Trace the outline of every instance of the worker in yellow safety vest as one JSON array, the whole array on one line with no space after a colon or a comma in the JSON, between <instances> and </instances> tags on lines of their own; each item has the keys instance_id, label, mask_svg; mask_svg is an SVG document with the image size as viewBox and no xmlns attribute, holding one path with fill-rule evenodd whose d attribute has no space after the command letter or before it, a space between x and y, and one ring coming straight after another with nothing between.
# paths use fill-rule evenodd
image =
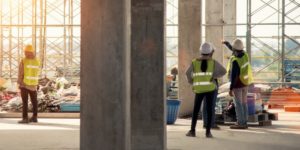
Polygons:
<instances>
[{"instance_id":1,"label":"worker in yellow safety vest","mask_svg":"<svg viewBox=\"0 0 300 150\"><path fill-rule=\"evenodd\" d=\"M223 41L223 45L224 43L229 49L233 51L233 55L230 60L227 69L228 69L229 79L231 83L230 84L230 88L229 95L234 97L235 107L237 119L237 123L234 125L230 126L231 129L247 129L248 127L247 123L248 117L247 95L248 91L248 85L250 85L251 84L253 80L251 64L250 63L248 54L243 50L244 48L243 42L239 39L235 39L237 40L234 40L232 45L228 42L227 41Z\"/></svg>"},{"instance_id":2,"label":"worker in yellow safety vest","mask_svg":"<svg viewBox=\"0 0 300 150\"><path fill-rule=\"evenodd\" d=\"M186 72L186 74L188 81L192 86L193 91L195 94L194 107L192 117L191 129L185 136L195 137L196 133L195 129L197 123L198 115L201 105L203 99L205 99L206 105L207 120L206 127L206 135L207 139L212 137L211 130L212 125L213 101L215 93L217 89L216 83L216 79L221 77L226 74L226 69L218 62L212 58L214 51L213 45L209 43L203 43L200 48L200 52L201 56L198 58L194 59L189 67Z\"/></svg>"},{"instance_id":3,"label":"worker in yellow safety vest","mask_svg":"<svg viewBox=\"0 0 300 150\"><path fill-rule=\"evenodd\" d=\"M37 117L37 111L38 106L37 97L37 89L38 81L40 70L40 63L38 59L36 57L35 52L32 46L33 45L26 45L24 49L25 57L21 61L19 65L18 83L21 92L21 96L23 104L22 119L18 123L38 122ZM33 114L31 118L28 118L28 96L30 96L30 98L33 108Z\"/></svg>"}]
</instances>

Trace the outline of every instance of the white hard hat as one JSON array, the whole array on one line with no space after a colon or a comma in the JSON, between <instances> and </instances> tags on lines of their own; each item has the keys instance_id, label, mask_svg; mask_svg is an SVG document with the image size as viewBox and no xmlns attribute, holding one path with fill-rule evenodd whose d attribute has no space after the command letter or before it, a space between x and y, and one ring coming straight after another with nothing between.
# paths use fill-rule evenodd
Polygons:
<instances>
[{"instance_id":1,"label":"white hard hat","mask_svg":"<svg viewBox=\"0 0 300 150\"><path fill-rule=\"evenodd\" d=\"M240 51L242 51L244 48L243 42L239 39L236 39L234 40L232 45L233 49Z\"/></svg>"},{"instance_id":2,"label":"white hard hat","mask_svg":"<svg viewBox=\"0 0 300 150\"><path fill-rule=\"evenodd\" d=\"M205 42L201 45L200 49L200 53L203 54L211 54L213 50L213 46L210 44L206 42Z\"/></svg>"}]
</instances>

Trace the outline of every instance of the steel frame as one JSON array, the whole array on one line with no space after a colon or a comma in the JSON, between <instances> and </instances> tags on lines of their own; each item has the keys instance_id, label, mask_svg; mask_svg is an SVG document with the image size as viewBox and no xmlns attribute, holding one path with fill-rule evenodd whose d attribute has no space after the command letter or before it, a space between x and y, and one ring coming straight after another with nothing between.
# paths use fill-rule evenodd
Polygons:
<instances>
[{"instance_id":1,"label":"steel frame","mask_svg":"<svg viewBox=\"0 0 300 150\"><path fill-rule=\"evenodd\" d=\"M284 73L285 67L283 61L289 59L300 59L300 55L288 56L295 51L300 51L300 44L298 41L300 37L296 35L292 36L287 35L285 31L288 27L287 26L300 26L300 15L290 16L293 12L297 11L300 6L300 0L246 0L247 10L247 20L245 23L227 24L221 24L224 26L241 26L247 28L245 36L236 36L239 38L245 38L246 40L247 50L252 59L266 60L268 59L272 60L268 63L262 63L260 67L255 69L255 76L257 81L264 80L271 82L285 82L285 78L286 74ZM277 26L277 36L258 35L254 35L253 30L260 26ZM174 53L174 49L178 49L178 44L173 44L176 46L167 48L167 58L177 58L179 54ZM171 27L177 27L178 23L171 21L179 15L167 16L167 23L166 28ZM285 43L287 39L292 41L298 46L287 51ZM262 73L264 77L267 73L277 74L275 78L261 79L259 77ZM258 14L267 9L268 8L275 12L273 12L263 17L256 14ZM173 9L178 9L174 3L179 1L173 0L167 0L167 6L175 8ZM271 45L266 42L266 41L272 39L277 41L277 46ZM253 52L253 49L258 49L265 56L259 56ZM172 36L174 37L166 36L167 42L171 39L177 39L179 36ZM278 21L274 22L270 22L269 18L276 16ZM220 24L207 24L203 23L202 26L220 26ZM269 68L274 65L275 63L278 69L279 70L270 70ZM256 5L258 1L262 4L256 8L252 7L254 3ZM166 69L168 70L177 64L175 64ZM258 20L254 22L253 20ZM203 36L204 40L206 38Z\"/></svg>"},{"instance_id":2,"label":"steel frame","mask_svg":"<svg viewBox=\"0 0 300 150\"><path fill-rule=\"evenodd\" d=\"M55 77L57 68L63 69L63 75L76 78L78 74L68 74L73 71L71 69L79 70L80 66L80 0L0 0L0 76L5 78L16 79L18 72L18 66L20 61L23 56L23 46L26 44L32 44L36 51L37 55L41 61L42 65L42 76Z\"/></svg>"},{"instance_id":3,"label":"steel frame","mask_svg":"<svg viewBox=\"0 0 300 150\"><path fill-rule=\"evenodd\" d=\"M167 66L167 74L171 72L170 71L173 67L177 67L178 61L178 36L177 34L173 36L167 35L166 36L166 48ZM166 29L171 28L177 28L178 30L178 22L176 22L176 19L178 19L178 0L166 0L167 10L169 12L171 12L172 9L172 13L171 14L167 13L166 18ZM171 63L172 59L174 61ZM175 42L173 41L174 39L175 41Z\"/></svg>"},{"instance_id":4,"label":"steel frame","mask_svg":"<svg viewBox=\"0 0 300 150\"><path fill-rule=\"evenodd\" d=\"M288 74L285 74L285 68L284 61L290 59L300 59L300 56L298 55L292 57L288 57L288 53L289 54L294 51L299 51L300 45L298 41L297 42L298 37L292 37L287 35L285 31L286 31L287 25L299 25L300 21L296 19L300 18L300 14L295 17L291 17L288 15L297 10L300 6L298 0L259 0L264 4L258 8L254 10L251 9L252 4L252 0L247 0L247 50L251 55L252 48L258 46L253 42L250 41L253 40L263 45L269 51L276 55L273 56L273 60L255 71L255 75L259 75L261 73L267 73L270 71L265 71L273 64L278 62L278 77L277 81L285 82L285 76ZM271 46L263 41L260 37L256 37L251 34L252 30L258 25L266 25L278 26L278 38L277 36L278 44L277 48ZM267 16L262 19L257 23L252 23L251 20L257 16L254 15L266 8L270 8L275 11L275 12ZM292 41L299 46L287 51L286 49L286 38ZM281 16L281 22L267 23L263 23L268 19L278 13L278 19L279 21ZM277 2L278 8L273 7L271 4ZM259 59L265 59L268 57L262 57ZM290 21L286 21L287 18ZM273 36L268 38L274 38ZM264 50L259 49L263 52ZM290 6L293 8L288 8Z\"/></svg>"}]
</instances>

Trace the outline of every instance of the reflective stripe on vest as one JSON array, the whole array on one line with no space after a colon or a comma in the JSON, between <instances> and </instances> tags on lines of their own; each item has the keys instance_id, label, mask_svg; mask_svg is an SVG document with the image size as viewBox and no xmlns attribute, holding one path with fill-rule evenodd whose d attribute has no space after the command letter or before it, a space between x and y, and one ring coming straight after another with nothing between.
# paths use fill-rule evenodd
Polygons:
<instances>
[{"instance_id":1,"label":"reflective stripe on vest","mask_svg":"<svg viewBox=\"0 0 300 150\"><path fill-rule=\"evenodd\" d=\"M199 72L197 73L193 73L193 77L198 76L209 76L207 75L211 76L212 74L212 72Z\"/></svg>"},{"instance_id":2,"label":"reflective stripe on vest","mask_svg":"<svg viewBox=\"0 0 300 150\"><path fill-rule=\"evenodd\" d=\"M238 64L240 69L240 75L239 77L241 81L244 85L248 85L252 83L253 81L252 70L251 65L249 61L249 58L247 53L244 53L244 56L240 58L236 57L234 57L231 61L232 64L235 61L237 61Z\"/></svg>"},{"instance_id":3,"label":"reflective stripe on vest","mask_svg":"<svg viewBox=\"0 0 300 150\"><path fill-rule=\"evenodd\" d=\"M216 89L216 85L212 82L212 77L214 69L214 60L210 59L211 60L207 60L207 68L206 72L202 72L201 70L201 66L202 62L203 61L194 59L192 63L193 65L193 91L196 93L201 93L210 92Z\"/></svg>"},{"instance_id":4,"label":"reflective stripe on vest","mask_svg":"<svg viewBox=\"0 0 300 150\"><path fill-rule=\"evenodd\" d=\"M25 79L34 80L38 80L38 77L34 77L28 76L24 78L27 78Z\"/></svg>"},{"instance_id":5,"label":"reflective stripe on vest","mask_svg":"<svg viewBox=\"0 0 300 150\"><path fill-rule=\"evenodd\" d=\"M194 85L192 86L205 85L209 85L214 83L208 82L196 82L192 84Z\"/></svg>"},{"instance_id":6,"label":"reflective stripe on vest","mask_svg":"<svg viewBox=\"0 0 300 150\"><path fill-rule=\"evenodd\" d=\"M249 62L245 63L245 64L241 66L242 69L248 66L249 64Z\"/></svg>"},{"instance_id":7,"label":"reflective stripe on vest","mask_svg":"<svg viewBox=\"0 0 300 150\"><path fill-rule=\"evenodd\" d=\"M39 76L40 66L39 60L35 59L31 59L25 58L21 61L23 61L24 73L24 77L23 81L25 84L26 85L38 85L38 81L39 77L37 76Z\"/></svg>"},{"instance_id":8,"label":"reflective stripe on vest","mask_svg":"<svg viewBox=\"0 0 300 150\"><path fill-rule=\"evenodd\" d=\"M40 66L27 65L26 68L31 68L38 69L39 67Z\"/></svg>"}]
</instances>

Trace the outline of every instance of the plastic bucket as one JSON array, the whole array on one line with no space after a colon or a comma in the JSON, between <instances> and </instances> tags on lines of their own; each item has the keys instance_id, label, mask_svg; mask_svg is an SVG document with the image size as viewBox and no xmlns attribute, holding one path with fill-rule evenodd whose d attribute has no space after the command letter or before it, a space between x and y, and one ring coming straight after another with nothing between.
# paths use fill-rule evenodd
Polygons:
<instances>
[{"instance_id":1,"label":"plastic bucket","mask_svg":"<svg viewBox=\"0 0 300 150\"><path fill-rule=\"evenodd\" d=\"M167 99L167 124L174 124L177 118L179 110L179 107L181 103L181 101L177 99Z\"/></svg>"},{"instance_id":2,"label":"plastic bucket","mask_svg":"<svg viewBox=\"0 0 300 150\"><path fill-rule=\"evenodd\" d=\"M253 95L247 95L247 99L248 111L248 115L254 115L255 113L255 96Z\"/></svg>"}]
</instances>

